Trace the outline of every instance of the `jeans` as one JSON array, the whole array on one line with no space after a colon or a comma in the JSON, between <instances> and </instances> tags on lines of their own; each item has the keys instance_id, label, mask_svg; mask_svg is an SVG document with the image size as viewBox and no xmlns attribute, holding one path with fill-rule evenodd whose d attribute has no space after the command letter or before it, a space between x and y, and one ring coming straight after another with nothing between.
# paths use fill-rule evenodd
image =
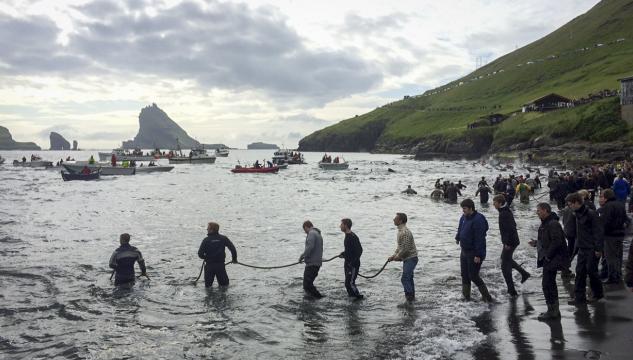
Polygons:
<instances>
[{"instance_id":1,"label":"jeans","mask_svg":"<svg viewBox=\"0 0 633 360\"><path fill-rule=\"evenodd\" d=\"M462 250L460 257L460 265L462 281L462 285L470 285L471 280L478 287L485 286L485 285L479 274L483 259L477 265L474 261L474 253L471 251L466 251Z\"/></svg>"},{"instance_id":2,"label":"jeans","mask_svg":"<svg viewBox=\"0 0 633 360\"><path fill-rule=\"evenodd\" d=\"M554 304L558 302L558 291L556 281L557 270L549 270L543 269L542 286L543 293L546 301L546 304L550 305Z\"/></svg>"},{"instance_id":3,"label":"jeans","mask_svg":"<svg viewBox=\"0 0 633 360\"><path fill-rule=\"evenodd\" d=\"M414 270L418 262L418 257L413 257L403 261L403 271L401 279L405 294L415 295L414 279L413 277L414 273Z\"/></svg>"},{"instance_id":4,"label":"jeans","mask_svg":"<svg viewBox=\"0 0 633 360\"><path fill-rule=\"evenodd\" d=\"M205 287L211 287L216 277L220 286L229 286L229 280L228 276L226 272L225 265L224 263L206 263L204 270Z\"/></svg>"},{"instance_id":5,"label":"jeans","mask_svg":"<svg viewBox=\"0 0 633 360\"><path fill-rule=\"evenodd\" d=\"M623 248L623 237L604 236L604 253L606 260L608 272L608 280L613 281L620 281L622 278Z\"/></svg>"},{"instance_id":6,"label":"jeans","mask_svg":"<svg viewBox=\"0 0 633 360\"><path fill-rule=\"evenodd\" d=\"M586 280L588 275L590 282L590 286L593 293L594 297L599 298L603 297L603 287L598 275L598 260L593 249L579 249L577 256L576 274L575 283L575 297L577 301L581 301L586 300Z\"/></svg>"}]
</instances>

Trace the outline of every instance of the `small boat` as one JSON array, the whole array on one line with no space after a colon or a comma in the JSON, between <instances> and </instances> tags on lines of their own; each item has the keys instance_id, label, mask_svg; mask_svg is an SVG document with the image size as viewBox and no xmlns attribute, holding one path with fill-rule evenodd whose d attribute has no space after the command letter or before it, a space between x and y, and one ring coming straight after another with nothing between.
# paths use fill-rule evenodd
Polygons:
<instances>
[{"instance_id":1,"label":"small boat","mask_svg":"<svg viewBox=\"0 0 633 360\"><path fill-rule=\"evenodd\" d=\"M13 166L27 167L34 168L42 167L46 168L50 168L54 166L52 162L50 161L37 160L33 160L29 162L23 161L14 160L13 162Z\"/></svg>"},{"instance_id":2,"label":"small boat","mask_svg":"<svg viewBox=\"0 0 633 360\"><path fill-rule=\"evenodd\" d=\"M155 149L152 153L148 153L144 154L142 150L138 148L131 152L125 150L120 148L111 150L111 152L100 152L98 153L100 161L107 161L111 160L113 153L115 156L117 161L149 161L161 158L162 156L160 149Z\"/></svg>"},{"instance_id":3,"label":"small boat","mask_svg":"<svg viewBox=\"0 0 633 360\"><path fill-rule=\"evenodd\" d=\"M121 175L133 175L137 172L135 167L126 167L118 166L114 167L107 163L98 163L90 164L87 162L76 162L73 164L64 163L62 166L69 172L72 173L80 173L85 166L92 170L100 169L100 175L104 176Z\"/></svg>"},{"instance_id":4,"label":"small boat","mask_svg":"<svg viewBox=\"0 0 633 360\"><path fill-rule=\"evenodd\" d=\"M96 180L100 178L100 169L95 170L97 171L90 171L92 172L86 174L81 172L77 173L72 173L64 171L61 171L61 175L63 180L66 181L81 180L85 181L92 180Z\"/></svg>"},{"instance_id":5,"label":"small boat","mask_svg":"<svg viewBox=\"0 0 633 360\"><path fill-rule=\"evenodd\" d=\"M239 165L236 165L234 169L231 169L231 172L236 173L276 173L280 170L278 166L268 167L258 167L260 168L252 167L243 167Z\"/></svg>"},{"instance_id":6,"label":"small boat","mask_svg":"<svg viewBox=\"0 0 633 360\"><path fill-rule=\"evenodd\" d=\"M199 164L213 164L216 160L216 156L212 154L208 154L206 150L202 147L191 149L189 156L184 156L180 149L175 150L178 152L169 152L174 156L168 156L170 164L180 164L184 163Z\"/></svg>"},{"instance_id":7,"label":"small boat","mask_svg":"<svg viewBox=\"0 0 633 360\"><path fill-rule=\"evenodd\" d=\"M319 168L326 170L345 170L349 168L349 163L345 161L343 162L336 163L324 162L319 162Z\"/></svg>"},{"instance_id":8,"label":"small boat","mask_svg":"<svg viewBox=\"0 0 633 360\"><path fill-rule=\"evenodd\" d=\"M306 164L302 153L286 149L284 150L279 150L273 153L272 162L276 165L280 165L285 163L290 165L301 164Z\"/></svg>"},{"instance_id":9,"label":"small boat","mask_svg":"<svg viewBox=\"0 0 633 360\"><path fill-rule=\"evenodd\" d=\"M136 169L136 174L144 173L161 172L168 172L174 169L174 166L156 165L154 166L138 166L134 169Z\"/></svg>"},{"instance_id":10,"label":"small boat","mask_svg":"<svg viewBox=\"0 0 633 360\"><path fill-rule=\"evenodd\" d=\"M215 153L216 157L228 157L229 153L229 151L227 148L223 148L221 149L219 148L215 150Z\"/></svg>"}]
</instances>

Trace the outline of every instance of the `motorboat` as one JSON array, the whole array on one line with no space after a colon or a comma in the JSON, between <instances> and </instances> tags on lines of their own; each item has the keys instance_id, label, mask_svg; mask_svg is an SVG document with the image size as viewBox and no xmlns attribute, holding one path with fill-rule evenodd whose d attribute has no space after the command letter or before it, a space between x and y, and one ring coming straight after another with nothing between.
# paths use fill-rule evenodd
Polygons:
<instances>
[{"instance_id":1,"label":"motorboat","mask_svg":"<svg viewBox=\"0 0 633 360\"><path fill-rule=\"evenodd\" d=\"M26 161L22 161L14 160L13 162L13 166L27 167L32 168L41 168L39 167L47 168L51 168L54 166L52 161L46 161L39 159L41 160L33 160L28 162Z\"/></svg>"},{"instance_id":2,"label":"motorboat","mask_svg":"<svg viewBox=\"0 0 633 360\"><path fill-rule=\"evenodd\" d=\"M302 153L285 149L281 150L281 149L273 153L272 161L274 165L288 164L292 165L297 164L306 164Z\"/></svg>"},{"instance_id":3,"label":"motorboat","mask_svg":"<svg viewBox=\"0 0 633 360\"><path fill-rule=\"evenodd\" d=\"M149 161L161 158L162 156L160 149L156 149L150 153L146 153L144 154L142 150L138 148L131 152L124 150L126 149L118 148L113 150L110 152L100 152L98 153L100 161L110 161L113 154L117 161Z\"/></svg>"},{"instance_id":4,"label":"motorboat","mask_svg":"<svg viewBox=\"0 0 633 360\"><path fill-rule=\"evenodd\" d=\"M345 170L349 168L349 164L347 161L339 162L325 162L321 161L318 166L322 169L327 170Z\"/></svg>"},{"instance_id":5,"label":"motorboat","mask_svg":"<svg viewBox=\"0 0 633 360\"><path fill-rule=\"evenodd\" d=\"M225 148L217 148L215 151L216 158L217 157L228 157L229 153L229 149Z\"/></svg>"},{"instance_id":6,"label":"motorboat","mask_svg":"<svg viewBox=\"0 0 633 360\"><path fill-rule=\"evenodd\" d=\"M216 160L216 156L213 154L208 154L206 150L202 147L191 149L189 156L184 156L179 148L176 152L170 150L170 155L168 155L170 165L171 164L181 164L185 163L198 164L213 164Z\"/></svg>"},{"instance_id":7,"label":"motorboat","mask_svg":"<svg viewBox=\"0 0 633 360\"><path fill-rule=\"evenodd\" d=\"M78 172L80 173L73 173L65 171L61 171L61 175L63 180L66 181L81 180L85 181L92 180L96 180L100 178L101 169L96 169L98 170L93 170L88 173Z\"/></svg>"},{"instance_id":8,"label":"motorboat","mask_svg":"<svg viewBox=\"0 0 633 360\"><path fill-rule=\"evenodd\" d=\"M235 168L231 169L231 172L236 173L276 173L280 170L278 166L268 167L243 167L239 165L236 165Z\"/></svg>"},{"instance_id":9,"label":"motorboat","mask_svg":"<svg viewBox=\"0 0 633 360\"><path fill-rule=\"evenodd\" d=\"M133 175L137 172L135 167L112 166L110 163L95 163L91 164L87 162L78 161L72 164L66 163L62 165L68 172L73 173L79 173L86 167L92 170L100 169L100 175L104 176L123 175Z\"/></svg>"},{"instance_id":10,"label":"motorboat","mask_svg":"<svg viewBox=\"0 0 633 360\"><path fill-rule=\"evenodd\" d=\"M138 166L134 169L136 169L136 174L144 173L161 172L168 172L174 169L174 166L158 165L151 165L149 166Z\"/></svg>"}]
</instances>

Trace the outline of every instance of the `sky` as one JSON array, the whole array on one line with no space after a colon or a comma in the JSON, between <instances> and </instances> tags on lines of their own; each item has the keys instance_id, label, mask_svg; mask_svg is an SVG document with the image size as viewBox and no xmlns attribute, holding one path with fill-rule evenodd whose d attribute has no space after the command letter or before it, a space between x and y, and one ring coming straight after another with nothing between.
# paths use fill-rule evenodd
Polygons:
<instances>
[{"instance_id":1,"label":"sky","mask_svg":"<svg viewBox=\"0 0 633 360\"><path fill-rule=\"evenodd\" d=\"M598 0L457 0L341 1L274 0L224 1L180 0L52 0L42 1L2 0L0 7L0 125L8 128L16 141L33 141L48 149L50 131L57 131L70 141L78 139L81 149L108 149L120 146L122 141L132 139L138 131L138 116L142 108L154 102L193 137L203 143L220 143L244 149L249 142L262 141L294 149L300 139L314 131L409 95L419 94L472 72L480 60L487 62L541 38L594 6Z\"/></svg>"}]
</instances>

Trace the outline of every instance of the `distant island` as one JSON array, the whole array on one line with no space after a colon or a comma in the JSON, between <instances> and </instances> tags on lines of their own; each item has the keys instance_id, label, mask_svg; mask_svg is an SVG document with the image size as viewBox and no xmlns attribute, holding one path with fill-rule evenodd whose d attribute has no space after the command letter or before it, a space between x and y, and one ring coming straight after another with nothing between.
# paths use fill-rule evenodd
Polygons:
<instances>
[{"instance_id":1,"label":"distant island","mask_svg":"<svg viewBox=\"0 0 633 360\"><path fill-rule=\"evenodd\" d=\"M185 130L183 129L174 121L161 109L154 103L142 109L139 115L139 131L133 140L123 141L122 147L126 149L140 148L144 149L163 148L175 148L178 142L181 148L186 149L197 147L201 145L199 142L189 136Z\"/></svg>"},{"instance_id":2,"label":"distant island","mask_svg":"<svg viewBox=\"0 0 633 360\"><path fill-rule=\"evenodd\" d=\"M263 149L268 150L278 150L279 148L277 145L273 144L269 144L261 142L256 142L247 145L247 149L250 150L259 150Z\"/></svg>"},{"instance_id":3,"label":"distant island","mask_svg":"<svg viewBox=\"0 0 633 360\"><path fill-rule=\"evenodd\" d=\"M32 142L17 142L13 139L11 134L7 128L0 126L0 150L42 150L39 146Z\"/></svg>"},{"instance_id":4,"label":"distant island","mask_svg":"<svg viewBox=\"0 0 633 360\"><path fill-rule=\"evenodd\" d=\"M69 142L60 134L56 132L51 132L49 137L50 139L50 150L71 150L71 146Z\"/></svg>"}]
</instances>

